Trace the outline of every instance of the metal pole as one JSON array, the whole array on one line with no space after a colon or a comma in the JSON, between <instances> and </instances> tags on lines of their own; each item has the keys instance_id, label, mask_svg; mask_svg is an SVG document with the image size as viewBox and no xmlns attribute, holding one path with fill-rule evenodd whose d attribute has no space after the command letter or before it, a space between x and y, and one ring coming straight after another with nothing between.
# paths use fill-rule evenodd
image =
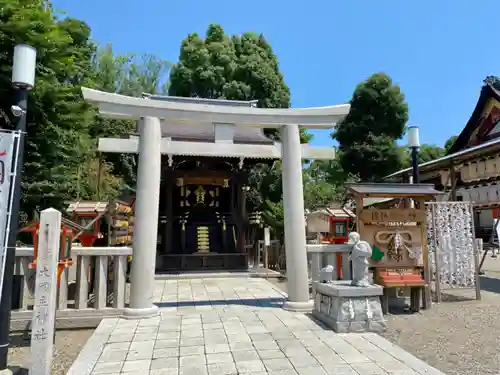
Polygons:
<instances>
[{"instance_id":1,"label":"metal pole","mask_svg":"<svg viewBox=\"0 0 500 375\"><path fill-rule=\"evenodd\" d=\"M18 118L16 129L21 132L17 146L18 161L17 164L17 171L12 171L14 174L13 180L14 188L12 198L12 208L10 226L10 231L7 244L3 288L0 303L0 371L7 369L8 361L9 336L10 330L12 289L15 264L15 251L17 236L19 228L19 220L21 177L21 173L23 166L24 146L25 142L26 124L26 112L27 108L28 92L26 88L17 88L15 94L16 99L15 104L24 111ZM14 155L17 153L15 149Z\"/></svg>"},{"instance_id":2,"label":"metal pole","mask_svg":"<svg viewBox=\"0 0 500 375\"><path fill-rule=\"evenodd\" d=\"M412 161L413 182L414 184L418 184L420 182L419 175L418 156L418 148L416 147L412 147L411 151Z\"/></svg>"}]
</instances>

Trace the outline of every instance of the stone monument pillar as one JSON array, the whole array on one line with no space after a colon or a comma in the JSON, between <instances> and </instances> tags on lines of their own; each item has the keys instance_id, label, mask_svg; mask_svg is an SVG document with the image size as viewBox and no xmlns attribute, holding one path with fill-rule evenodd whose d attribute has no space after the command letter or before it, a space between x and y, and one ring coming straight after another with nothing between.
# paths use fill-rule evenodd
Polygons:
<instances>
[{"instance_id":1,"label":"stone monument pillar","mask_svg":"<svg viewBox=\"0 0 500 375\"><path fill-rule=\"evenodd\" d=\"M61 217L61 213L54 209L50 208L41 212L40 222L38 252L36 262L36 271L35 298L32 318L32 322L30 370L30 375L50 375L52 372L52 365L55 325L55 317L57 294L57 272L60 243Z\"/></svg>"}]
</instances>

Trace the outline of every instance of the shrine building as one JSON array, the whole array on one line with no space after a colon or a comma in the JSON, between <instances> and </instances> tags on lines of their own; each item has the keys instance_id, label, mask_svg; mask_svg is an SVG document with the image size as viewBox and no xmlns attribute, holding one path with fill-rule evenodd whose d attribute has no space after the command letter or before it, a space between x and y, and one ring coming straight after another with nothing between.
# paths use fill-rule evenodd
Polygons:
<instances>
[{"instance_id":1,"label":"shrine building","mask_svg":"<svg viewBox=\"0 0 500 375\"><path fill-rule=\"evenodd\" d=\"M271 163L282 158L285 219L285 241L289 294L285 309L298 310L310 308L307 266L302 175L303 159L334 159L335 152L333 147L317 148L300 144L299 128L331 128L349 112L349 105L296 109L268 109L256 108L256 101L235 101L148 95L142 98L135 98L83 88L84 98L98 106L101 114L113 118L138 119L138 133L117 138L99 138L99 152L112 153L139 153L133 246L134 250L131 279L131 297L129 314L133 316L147 316L155 313L152 297L155 271L218 269L234 270L248 268L247 233L250 212L246 212L246 195L249 172L256 163ZM267 127L281 130L281 142L274 141L263 134Z\"/></svg>"},{"instance_id":2,"label":"shrine building","mask_svg":"<svg viewBox=\"0 0 500 375\"><path fill-rule=\"evenodd\" d=\"M445 156L419 165L421 183L433 183L437 189L445 192L439 199L445 201L474 201L476 236L489 240L493 227L493 220L500 218L500 92L493 85L485 84L482 88L476 105L469 120ZM387 176L384 180L403 182L408 182L412 173L412 168L407 168Z\"/></svg>"}]
</instances>

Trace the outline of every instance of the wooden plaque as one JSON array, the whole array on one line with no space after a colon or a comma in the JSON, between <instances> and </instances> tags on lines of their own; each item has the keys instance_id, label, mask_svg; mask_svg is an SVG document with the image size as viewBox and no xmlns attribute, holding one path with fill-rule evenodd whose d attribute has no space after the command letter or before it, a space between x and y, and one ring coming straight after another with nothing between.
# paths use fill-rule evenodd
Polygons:
<instances>
[{"instance_id":1,"label":"wooden plaque","mask_svg":"<svg viewBox=\"0 0 500 375\"><path fill-rule=\"evenodd\" d=\"M426 220L425 211L417 209L403 209L395 208L393 209L371 209L363 210L360 214L360 219L365 223L383 223L398 222L402 223L413 222L425 222Z\"/></svg>"}]
</instances>

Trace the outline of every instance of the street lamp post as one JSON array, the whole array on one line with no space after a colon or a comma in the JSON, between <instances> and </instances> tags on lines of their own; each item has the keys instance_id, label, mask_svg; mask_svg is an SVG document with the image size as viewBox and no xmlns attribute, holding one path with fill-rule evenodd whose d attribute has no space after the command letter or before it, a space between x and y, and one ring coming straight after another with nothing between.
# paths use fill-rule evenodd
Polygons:
<instances>
[{"instance_id":1,"label":"street lamp post","mask_svg":"<svg viewBox=\"0 0 500 375\"><path fill-rule=\"evenodd\" d=\"M15 91L15 100L11 108L13 114L16 120L16 130L20 131L20 135L17 147L17 171L14 171L11 219L9 236L7 242L3 287L0 303L0 374L5 374L9 372L7 362L9 343L9 339L11 315L11 306L15 261L15 254L16 242L19 226L20 193L21 173L23 166L23 161L26 127L26 119L28 95L28 91L34 87L36 60L36 49L27 45L16 45L14 49L12 76L12 85Z\"/></svg>"},{"instance_id":2,"label":"street lamp post","mask_svg":"<svg viewBox=\"0 0 500 375\"><path fill-rule=\"evenodd\" d=\"M419 133L419 128L416 126L409 126L408 129L408 146L411 150L412 163L412 167L413 183L419 183L420 181L419 177L418 154L420 146Z\"/></svg>"}]
</instances>

